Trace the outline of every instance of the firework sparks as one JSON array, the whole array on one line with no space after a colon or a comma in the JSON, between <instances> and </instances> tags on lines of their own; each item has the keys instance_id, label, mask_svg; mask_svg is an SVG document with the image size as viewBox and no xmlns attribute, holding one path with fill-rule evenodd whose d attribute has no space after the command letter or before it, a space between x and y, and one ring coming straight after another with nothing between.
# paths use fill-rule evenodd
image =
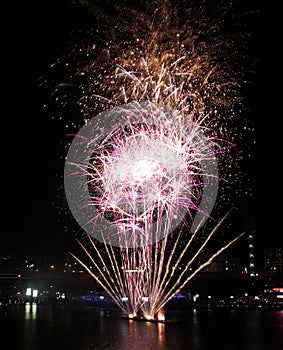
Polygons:
<instances>
[{"instance_id":1,"label":"firework sparks","mask_svg":"<svg viewBox=\"0 0 283 350\"><path fill-rule=\"evenodd\" d=\"M221 113L229 107L230 119L234 118L233 106L239 102L237 70L230 69L229 62L235 58L234 39L223 42L221 29L219 25L227 13L218 14L217 20L212 16L209 21L203 21L199 11L195 26L178 17L176 9L167 0L162 6L154 8L153 15L133 13L138 22L131 27L130 35L121 29L114 36L109 26L109 37L98 55L97 45L90 41L87 46L77 45L72 52L75 62L67 62L72 71L70 84L58 84L52 94L64 107L66 102L59 92L75 86L80 92L79 98L75 99L85 124L74 138L69 148L65 168L65 191L69 206L75 218L88 235L91 251L78 242L95 269L95 273L80 259L72 254L99 284L113 299L121 309L134 316L140 311L150 319L205 266L244 234L239 235L217 251L208 261L192 271L190 267L215 233L224 217L207 236L201 246L196 249L194 243L200 229L209 218L217 198L219 182L219 157L235 144L233 137L226 141L222 136L226 119ZM122 41L109 39L120 35L129 38ZM178 246L181 241L185 241L184 249L179 253ZM88 2L84 2L93 13L96 8ZM173 237L173 248L168 242Z\"/></svg>"}]
</instances>

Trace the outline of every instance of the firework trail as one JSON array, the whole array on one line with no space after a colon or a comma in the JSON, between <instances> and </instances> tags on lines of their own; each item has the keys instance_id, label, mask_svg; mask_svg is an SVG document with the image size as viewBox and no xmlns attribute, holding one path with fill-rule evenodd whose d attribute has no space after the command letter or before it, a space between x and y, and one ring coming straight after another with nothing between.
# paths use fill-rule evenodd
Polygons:
<instances>
[{"instance_id":1,"label":"firework trail","mask_svg":"<svg viewBox=\"0 0 283 350\"><path fill-rule=\"evenodd\" d=\"M201 228L210 216L217 198L219 183L219 163L224 155L234 144L234 136L228 131L223 139L229 117L229 126L233 124L235 106L240 104L240 84L243 79L243 69L235 63L239 57L235 43L240 38L227 36L222 24L229 19L229 8L220 6L214 11L203 6L175 7L169 2L140 3L135 7L114 6L109 14L88 1L80 1L92 14L99 17L98 24L105 23L101 31L99 27L84 32L84 41L75 44L67 58L58 60L51 69L69 66L69 82L57 84L50 97L58 101L62 108L74 101L83 126L69 145L65 168L65 190L68 203L73 215L86 233L89 243L78 243L95 269L90 269L87 263L72 253L74 257L125 312L134 316L141 310L146 318L151 318L204 267L239 238L241 234L222 247L205 263L193 270L193 264L226 216L207 234L200 245L195 244ZM181 253L178 245L185 241Z\"/></svg>"}]
</instances>

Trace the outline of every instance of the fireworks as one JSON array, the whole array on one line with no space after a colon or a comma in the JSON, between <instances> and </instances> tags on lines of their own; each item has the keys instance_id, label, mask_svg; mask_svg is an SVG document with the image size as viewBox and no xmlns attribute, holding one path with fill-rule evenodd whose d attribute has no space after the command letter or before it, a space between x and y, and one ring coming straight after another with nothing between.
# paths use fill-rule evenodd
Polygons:
<instances>
[{"instance_id":1,"label":"fireworks","mask_svg":"<svg viewBox=\"0 0 283 350\"><path fill-rule=\"evenodd\" d=\"M84 266L104 289L109 293L119 306L130 314L136 315L139 310L151 317L178 291L179 281L164 295L169 283L175 276L174 269L178 268L184 254L190 247L197 230L195 230L178 261L172 266L174 256L177 250L177 243L180 238L181 230L167 261L166 252L169 236L180 222L189 224L186 219L186 215L193 221L195 211L201 212L199 204L211 177L217 186L217 173L209 173L208 170L215 170L215 147L213 139L207 136L199 120L181 110L164 112L152 104L141 105L136 103L124 106L103 114L114 130L110 129L106 137L99 135L91 123L84 127L72 144L67 158L65 172L65 189L73 213L82 226L90 235L103 242L108 256L107 263L92 240L93 256L82 246L101 276L99 280L84 263ZM126 126L117 128L118 112L127 122ZM191 264L187 264L180 278L180 282L183 276L190 280L186 273ZM86 208L90 217L85 217L82 208ZM112 246L118 246L118 259ZM104 266L106 273L103 274L100 266ZM101 126L94 117L95 126ZM108 113L112 114L116 120L109 117ZM199 221L198 228L204 223ZM210 213L205 212L206 218ZM217 193L217 187L213 190Z\"/></svg>"},{"instance_id":2,"label":"fireworks","mask_svg":"<svg viewBox=\"0 0 283 350\"><path fill-rule=\"evenodd\" d=\"M113 245L131 248L151 244L166 236L188 217L192 223L196 212L198 213L191 232L203 221L202 214L207 219L212 209L217 195L218 185L218 171L215 155L219 150L219 146L201 124L205 116L186 113L182 110L163 110L151 103L132 103L127 105L105 112L84 127L73 141L67 157L65 171L65 190L70 206L78 221L89 234L101 240L107 239ZM104 125L101 131L102 121L104 119Z\"/></svg>"},{"instance_id":3,"label":"fireworks","mask_svg":"<svg viewBox=\"0 0 283 350\"><path fill-rule=\"evenodd\" d=\"M75 218L88 235L90 248L79 242L82 249L93 264L94 270L73 254L96 281L113 299L120 308L135 317L141 310L146 318L151 318L204 267L242 235L235 238L221 248L206 262L197 268L191 269L199 254L213 236L223 219L206 235L201 244L195 244L200 229L210 216L217 198L219 183L219 159L233 145L234 139L229 132L230 140L223 139L221 134L226 130L225 117L220 112L230 113L230 119L234 118L233 106L239 102L237 70L231 69L229 58L238 56L230 40L223 41L219 25L225 16L219 16L217 21L212 17L205 29L200 12L194 25L178 15L178 11L167 0L162 6L154 8L153 15L132 12L138 22L131 26L130 34L123 30L121 24L113 39L109 27L109 35L98 55L97 47L101 46L101 37L93 34L92 40L97 39L97 43L89 41L87 45L75 46L71 56L76 60L67 64L71 67L70 84L58 84L53 94L65 106L64 97L57 97L60 90L76 86L80 92L76 102L85 124L74 138L69 148L65 168L65 191L69 206ZM124 41L118 39L124 35Z\"/></svg>"}]
</instances>

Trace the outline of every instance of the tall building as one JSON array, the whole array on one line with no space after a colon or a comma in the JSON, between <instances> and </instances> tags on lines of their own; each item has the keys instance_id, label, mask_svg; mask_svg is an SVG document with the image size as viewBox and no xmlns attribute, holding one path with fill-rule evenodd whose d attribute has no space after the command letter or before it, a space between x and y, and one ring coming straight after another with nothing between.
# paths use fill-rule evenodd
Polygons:
<instances>
[{"instance_id":1,"label":"tall building","mask_svg":"<svg viewBox=\"0 0 283 350\"><path fill-rule=\"evenodd\" d=\"M270 248L264 251L264 271L265 277L273 279L276 278L281 278L282 280L283 270L283 249L281 248Z\"/></svg>"},{"instance_id":2,"label":"tall building","mask_svg":"<svg viewBox=\"0 0 283 350\"><path fill-rule=\"evenodd\" d=\"M248 235L248 243L249 261L249 276L252 283L253 283L255 276L255 271L254 246L254 231L250 231L252 232Z\"/></svg>"}]
</instances>

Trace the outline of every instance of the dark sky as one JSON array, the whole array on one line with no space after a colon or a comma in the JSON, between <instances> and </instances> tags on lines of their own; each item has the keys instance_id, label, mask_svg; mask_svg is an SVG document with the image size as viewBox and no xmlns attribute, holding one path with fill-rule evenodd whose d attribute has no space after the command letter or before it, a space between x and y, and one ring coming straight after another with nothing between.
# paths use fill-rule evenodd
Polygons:
<instances>
[{"instance_id":1,"label":"dark sky","mask_svg":"<svg viewBox=\"0 0 283 350\"><path fill-rule=\"evenodd\" d=\"M2 32L4 39L2 43L2 89L2 168L4 177L2 181L2 225L0 241L0 252L4 252L55 255L67 251L73 239L73 233L65 230L64 221L71 221L71 217L65 218L63 213L57 210L60 200L64 201L60 187L64 164L61 159L62 141L65 131L62 124L53 120L42 110L43 98L42 93L39 89L37 80L66 47L70 31L86 24L86 14L82 11L75 10L70 1L48 0L25 4L13 2L2 14L9 19ZM280 174L282 156L280 154L283 127L272 119L278 111L271 97L270 87L266 90L265 99L260 98L262 90L261 74L267 78L265 69L260 65L257 81L258 86L246 98L251 101L258 100L253 106L256 125L257 144L256 159L250 166L250 173L255 183L256 199L252 205L257 207L247 208L256 214L257 245L261 248L279 243L282 234L281 201L277 199L282 197L282 182ZM261 49L261 33L258 31L258 51Z\"/></svg>"},{"instance_id":2,"label":"dark sky","mask_svg":"<svg viewBox=\"0 0 283 350\"><path fill-rule=\"evenodd\" d=\"M6 250L23 254L31 253L48 254L52 255L65 250L65 246L68 242L68 234L64 232L62 223L57 221L63 220L57 210L60 180L63 170L63 163L60 159L62 150L61 143L64 132L59 123L54 122L43 110L44 97L38 85L38 80L62 50L72 25L72 17L68 10L67 1L35 1L23 4L17 4L13 2L13 6L6 10L6 16L10 19L5 32L2 50L4 82L2 81L4 88L3 108L2 112L4 124L2 130L4 142L2 148L3 171L5 181L2 182L4 198L2 209L2 231L0 239L0 250Z\"/></svg>"}]
</instances>

